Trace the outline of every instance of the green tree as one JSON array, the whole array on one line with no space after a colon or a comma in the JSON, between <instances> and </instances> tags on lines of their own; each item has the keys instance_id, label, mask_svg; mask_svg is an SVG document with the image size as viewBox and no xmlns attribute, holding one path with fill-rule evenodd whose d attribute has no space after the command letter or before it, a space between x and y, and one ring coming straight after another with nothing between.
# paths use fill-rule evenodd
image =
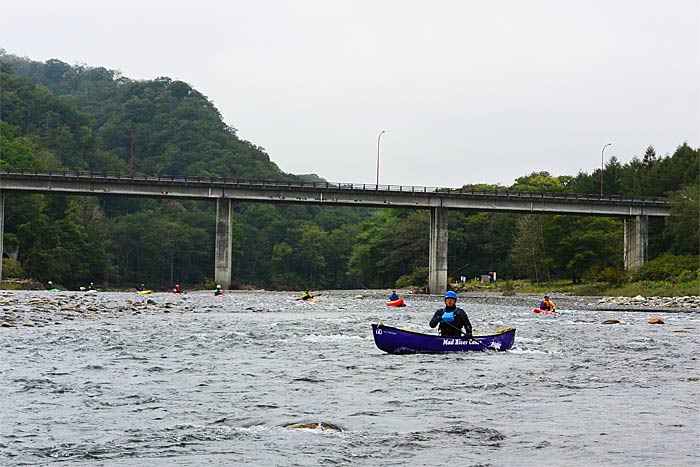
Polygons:
<instances>
[{"instance_id":1,"label":"green tree","mask_svg":"<svg viewBox=\"0 0 700 467\"><path fill-rule=\"evenodd\" d=\"M551 278L550 271L550 267L553 261L548 252L543 227L543 223L550 221L549 216L527 215L522 215L517 218L515 235L510 253L510 258L515 272L524 275L534 282L538 282L543 281L548 282Z\"/></svg>"},{"instance_id":2,"label":"green tree","mask_svg":"<svg viewBox=\"0 0 700 467\"><path fill-rule=\"evenodd\" d=\"M617 219L598 217L566 216L554 215L544 227L544 241L548 249L547 255L552 258L554 267L557 273L571 278L574 283L579 283L584 277L593 276L606 267L621 268L622 264L622 244L623 240L622 223Z\"/></svg>"},{"instance_id":3,"label":"green tree","mask_svg":"<svg viewBox=\"0 0 700 467\"><path fill-rule=\"evenodd\" d=\"M674 193L671 198L671 214L666 223L666 233L671 239L671 252L678 254L685 254L698 255L700 251L700 183L693 183Z\"/></svg>"}]
</instances>

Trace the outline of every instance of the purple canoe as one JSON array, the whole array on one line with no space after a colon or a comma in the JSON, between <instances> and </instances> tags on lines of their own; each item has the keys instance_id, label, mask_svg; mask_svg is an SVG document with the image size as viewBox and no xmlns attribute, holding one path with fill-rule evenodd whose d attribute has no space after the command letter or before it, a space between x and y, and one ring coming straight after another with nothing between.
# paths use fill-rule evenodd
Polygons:
<instances>
[{"instance_id":1,"label":"purple canoe","mask_svg":"<svg viewBox=\"0 0 700 467\"><path fill-rule=\"evenodd\" d=\"M475 335L471 338L461 337L444 337L393 327L380 323L372 325L375 343L379 349L392 354L425 353L437 353L461 351L483 351L491 349L502 351L510 349L514 344L516 328L508 328L500 329L488 334Z\"/></svg>"}]
</instances>

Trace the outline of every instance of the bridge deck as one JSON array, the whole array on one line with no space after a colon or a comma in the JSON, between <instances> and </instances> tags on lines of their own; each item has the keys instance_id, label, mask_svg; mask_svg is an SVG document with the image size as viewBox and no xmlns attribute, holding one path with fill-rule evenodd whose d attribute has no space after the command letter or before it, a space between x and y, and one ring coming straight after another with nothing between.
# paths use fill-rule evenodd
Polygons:
<instances>
[{"instance_id":1,"label":"bridge deck","mask_svg":"<svg viewBox=\"0 0 700 467\"><path fill-rule=\"evenodd\" d=\"M270 180L250 180L219 178L155 175L82 172L45 172L11 169L0 170L0 189L23 192L104 196L179 197L198 199L227 198L241 201L320 204L383 207L427 208L438 207L474 210L612 216L631 216L635 215L666 216L670 215L670 204L666 199L652 198L633 198L610 195L530 192L501 190L495 191L482 191L457 188L322 182L286 182Z\"/></svg>"}]
</instances>

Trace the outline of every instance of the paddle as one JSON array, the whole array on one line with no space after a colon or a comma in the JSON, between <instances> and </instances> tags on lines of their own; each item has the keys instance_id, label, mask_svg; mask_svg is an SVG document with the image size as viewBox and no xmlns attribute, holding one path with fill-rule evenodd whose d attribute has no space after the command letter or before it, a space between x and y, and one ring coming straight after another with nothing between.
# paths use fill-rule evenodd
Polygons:
<instances>
[{"instance_id":1,"label":"paddle","mask_svg":"<svg viewBox=\"0 0 700 467\"><path fill-rule=\"evenodd\" d=\"M469 341L474 342L478 344L482 347L487 350L496 350L487 346L478 340L462 332L461 328L458 328L450 323L441 319L441 321L461 333L461 337L466 337Z\"/></svg>"}]
</instances>

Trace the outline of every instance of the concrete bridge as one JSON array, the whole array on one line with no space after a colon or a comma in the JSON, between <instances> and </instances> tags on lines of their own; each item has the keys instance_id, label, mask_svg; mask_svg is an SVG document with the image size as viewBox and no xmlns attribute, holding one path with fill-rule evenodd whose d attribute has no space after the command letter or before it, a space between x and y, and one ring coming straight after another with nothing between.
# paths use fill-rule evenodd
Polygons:
<instances>
[{"instance_id":1,"label":"concrete bridge","mask_svg":"<svg viewBox=\"0 0 700 467\"><path fill-rule=\"evenodd\" d=\"M2 253L5 196L7 192L93 196L161 197L217 200L215 254L215 281L227 289L230 284L232 268L232 202L293 203L390 208L429 209L431 213L429 246L429 293L444 293L447 284L448 210L495 211L525 214L562 214L618 217L624 219L624 264L626 269L637 268L647 261L648 230L648 216L670 216L670 203L663 199L552 193L541 193L502 191L478 191L449 188L323 182L286 182L193 177L107 174L87 172L43 172L10 169L0 171L0 258Z\"/></svg>"}]
</instances>

